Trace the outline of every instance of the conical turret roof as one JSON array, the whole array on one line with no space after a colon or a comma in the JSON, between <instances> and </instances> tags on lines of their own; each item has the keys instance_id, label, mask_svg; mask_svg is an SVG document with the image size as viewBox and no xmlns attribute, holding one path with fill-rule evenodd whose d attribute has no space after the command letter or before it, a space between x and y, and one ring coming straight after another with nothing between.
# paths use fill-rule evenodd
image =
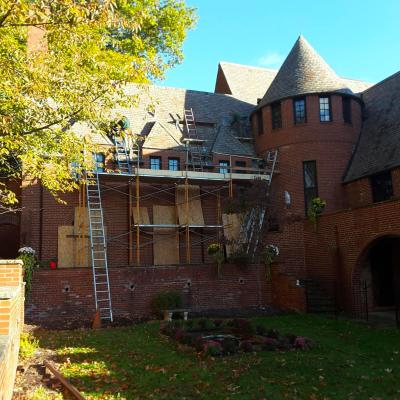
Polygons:
<instances>
[{"instance_id":1,"label":"conical turret roof","mask_svg":"<svg viewBox=\"0 0 400 400\"><path fill-rule=\"evenodd\" d=\"M325 61L312 47L303 36L300 36L296 42L264 96L259 105L265 105L287 97L292 97L304 94L315 93L340 91L350 93L352 92L343 81Z\"/></svg>"}]
</instances>

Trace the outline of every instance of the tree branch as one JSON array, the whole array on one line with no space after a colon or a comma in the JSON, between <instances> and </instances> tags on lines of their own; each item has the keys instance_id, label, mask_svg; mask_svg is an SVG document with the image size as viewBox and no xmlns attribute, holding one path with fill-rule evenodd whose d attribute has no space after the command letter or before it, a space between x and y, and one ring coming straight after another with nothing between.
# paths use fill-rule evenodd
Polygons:
<instances>
[{"instance_id":1,"label":"tree branch","mask_svg":"<svg viewBox=\"0 0 400 400\"><path fill-rule=\"evenodd\" d=\"M17 2L16 0L10 7L8 11L0 18L0 27L2 27L4 22L8 18L12 11L15 6L16 6Z\"/></svg>"},{"instance_id":2,"label":"tree branch","mask_svg":"<svg viewBox=\"0 0 400 400\"><path fill-rule=\"evenodd\" d=\"M22 133L23 136L28 135L42 131L52 127L53 126L61 123L67 120L70 120L84 109L83 105L82 107L81 107L77 110L66 116L43 126L36 128L33 129L29 131L23 132ZM104 90L103 92L94 98L91 102L92 103L96 102L99 99L108 91Z\"/></svg>"},{"instance_id":3,"label":"tree branch","mask_svg":"<svg viewBox=\"0 0 400 400\"><path fill-rule=\"evenodd\" d=\"M16 23L4 25L0 25L0 28L17 27L24 27L35 26L37 27L49 25L72 25L72 22L63 21L61 22L48 22L28 23Z\"/></svg>"}]
</instances>

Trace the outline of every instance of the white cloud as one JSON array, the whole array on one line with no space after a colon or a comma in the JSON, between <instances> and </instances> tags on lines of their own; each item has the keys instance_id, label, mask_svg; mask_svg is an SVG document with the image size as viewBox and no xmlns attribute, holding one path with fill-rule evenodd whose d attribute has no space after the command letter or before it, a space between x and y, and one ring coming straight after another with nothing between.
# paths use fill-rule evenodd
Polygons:
<instances>
[{"instance_id":1,"label":"white cloud","mask_svg":"<svg viewBox=\"0 0 400 400\"><path fill-rule=\"evenodd\" d=\"M280 54L277 52L268 52L268 53L258 59L257 64L262 67L276 68L280 67L282 63L284 60L284 56Z\"/></svg>"}]
</instances>

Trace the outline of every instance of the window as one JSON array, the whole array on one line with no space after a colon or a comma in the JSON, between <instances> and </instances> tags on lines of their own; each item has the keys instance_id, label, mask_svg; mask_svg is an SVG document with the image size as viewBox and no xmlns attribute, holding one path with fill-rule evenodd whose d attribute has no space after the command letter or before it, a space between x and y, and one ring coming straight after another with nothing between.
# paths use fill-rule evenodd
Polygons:
<instances>
[{"instance_id":1,"label":"window","mask_svg":"<svg viewBox=\"0 0 400 400\"><path fill-rule=\"evenodd\" d=\"M320 122L330 122L331 120L331 110L330 97L320 97L319 100Z\"/></svg>"},{"instance_id":2,"label":"window","mask_svg":"<svg viewBox=\"0 0 400 400\"><path fill-rule=\"evenodd\" d=\"M237 167L244 168L246 167L246 161L236 161L235 164ZM240 170L235 170L235 173L246 173L246 171L239 169Z\"/></svg>"},{"instance_id":3,"label":"window","mask_svg":"<svg viewBox=\"0 0 400 400\"><path fill-rule=\"evenodd\" d=\"M150 159L150 169L155 170L160 170L161 168L161 157L155 156L151 156Z\"/></svg>"},{"instance_id":4,"label":"window","mask_svg":"<svg viewBox=\"0 0 400 400\"><path fill-rule=\"evenodd\" d=\"M176 171L180 170L180 159L178 158L169 158L168 161L168 169L172 171Z\"/></svg>"},{"instance_id":5,"label":"window","mask_svg":"<svg viewBox=\"0 0 400 400\"><path fill-rule=\"evenodd\" d=\"M94 171L99 172L104 172L105 170L105 154L101 153L95 153L93 154L94 166Z\"/></svg>"},{"instance_id":6,"label":"window","mask_svg":"<svg viewBox=\"0 0 400 400\"><path fill-rule=\"evenodd\" d=\"M229 171L229 162L224 160L220 160L219 163L219 173L228 173Z\"/></svg>"},{"instance_id":7,"label":"window","mask_svg":"<svg viewBox=\"0 0 400 400\"><path fill-rule=\"evenodd\" d=\"M351 98L349 97L342 97L343 118L343 119L345 123L351 123Z\"/></svg>"},{"instance_id":8,"label":"window","mask_svg":"<svg viewBox=\"0 0 400 400\"><path fill-rule=\"evenodd\" d=\"M303 161L303 179L304 187L305 209L306 215L308 215L309 210L312 204L312 200L318 196L317 176L316 161Z\"/></svg>"},{"instance_id":9,"label":"window","mask_svg":"<svg viewBox=\"0 0 400 400\"><path fill-rule=\"evenodd\" d=\"M258 110L256 114L257 127L257 131L258 135L260 135L264 133L263 119L262 110Z\"/></svg>"},{"instance_id":10,"label":"window","mask_svg":"<svg viewBox=\"0 0 400 400\"><path fill-rule=\"evenodd\" d=\"M385 171L387 172L380 173L370 177L370 182L372 190L373 202L378 202L388 200L393 197L393 191L391 173L390 171Z\"/></svg>"},{"instance_id":11,"label":"window","mask_svg":"<svg viewBox=\"0 0 400 400\"><path fill-rule=\"evenodd\" d=\"M279 102L277 103L275 103L271 104L272 125L272 129L278 129L282 127L282 122L281 107L281 103Z\"/></svg>"},{"instance_id":12,"label":"window","mask_svg":"<svg viewBox=\"0 0 400 400\"><path fill-rule=\"evenodd\" d=\"M297 124L305 123L306 121L306 102L305 98L297 98L293 100L294 123Z\"/></svg>"}]
</instances>

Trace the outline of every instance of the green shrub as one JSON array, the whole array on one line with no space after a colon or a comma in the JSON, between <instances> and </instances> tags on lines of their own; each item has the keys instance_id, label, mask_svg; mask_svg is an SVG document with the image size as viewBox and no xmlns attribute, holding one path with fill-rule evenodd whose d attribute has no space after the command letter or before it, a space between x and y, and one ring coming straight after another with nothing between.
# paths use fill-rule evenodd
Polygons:
<instances>
[{"instance_id":1,"label":"green shrub","mask_svg":"<svg viewBox=\"0 0 400 400\"><path fill-rule=\"evenodd\" d=\"M27 359L29 358L35 353L39 346L39 341L30 334L26 333L22 333L20 339L20 346L19 355L21 359Z\"/></svg>"},{"instance_id":2,"label":"green shrub","mask_svg":"<svg viewBox=\"0 0 400 400\"><path fill-rule=\"evenodd\" d=\"M158 293L154 296L151 302L151 308L153 313L158 315L162 315L163 310L172 309L178 309L182 307L182 299L180 293L176 291L166 291Z\"/></svg>"},{"instance_id":3,"label":"green shrub","mask_svg":"<svg viewBox=\"0 0 400 400\"><path fill-rule=\"evenodd\" d=\"M35 252L32 248L28 247L23 247L19 249L19 254L18 259L22 260L23 262L24 276L24 280L26 284L25 287L25 292L27 297L29 296L31 289L31 283L34 271L38 266L38 261L36 257Z\"/></svg>"}]
</instances>

